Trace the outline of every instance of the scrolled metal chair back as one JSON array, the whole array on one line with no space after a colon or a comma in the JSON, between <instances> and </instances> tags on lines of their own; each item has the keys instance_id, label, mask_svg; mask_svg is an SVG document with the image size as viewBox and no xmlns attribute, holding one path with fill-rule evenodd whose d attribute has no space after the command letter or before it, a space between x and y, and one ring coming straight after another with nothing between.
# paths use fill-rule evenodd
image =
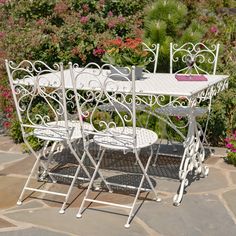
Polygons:
<instances>
[{"instance_id":1,"label":"scrolled metal chair back","mask_svg":"<svg viewBox=\"0 0 236 236\"><path fill-rule=\"evenodd\" d=\"M53 69L41 61L37 61L33 62L25 60L17 64L11 61L6 60L5 62L8 75L15 104L18 117L24 132L28 128L47 127L47 123L54 122L56 127L59 121L67 119L67 115L65 103L65 94L64 85L63 68L63 64L55 64Z\"/></svg>"},{"instance_id":2,"label":"scrolled metal chair back","mask_svg":"<svg viewBox=\"0 0 236 236\"><path fill-rule=\"evenodd\" d=\"M174 43L170 43L170 73L181 74L215 74L216 72L217 63L219 50L219 44L209 46L209 47L202 43L198 43L194 44L189 42L179 46Z\"/></svg>"},{"instance_id":3,"label":"scrolled metal chair back","mask_svg":"<svg viewBox=\"0 0 236 236\"><path fill-rule=\"evenodd\" d=\"M150 72L155 73L157 72L157 67L159 52L160 45L158 44L153 44L150 46L143 42L142 44L145 52L146 50L149 54L148 58L149 62L153 64L153 70L147 71L146 69L146 72Z\"/></svg>"},{"instance_id":4,"label":"scrolled metal chair back","mask_svg":"<svg viewBox=\"0 0 236 236\"><path fill-rule=\"evenodd\" d=\"M78 113L81 124L82 132L86 136L89 134L94 134L103 136L121 138L125 140L134 142L136 137L135 133L136 121L136 110L134 100L135 102L135 81L134 68L131 70L132 74L132 81L127 74L120 74L122 80L112 80L113 76L108 68L113 66L106 64L100 67L100 66L94 63L89 63L85 68L81 68L76 64L72 65L70 62L70 69L73 86ZM112 112L99 110L99 107L104 104L108 104L113 107ZM128 135L125 132L125 126L133 126L133 133ZM90 128L86 130L85 122L90 123ZM119 132L115 128L119 127ZM92 125L93 129L90 129ZM116 130L114 133L113 130Z\"/></svg>"}]
</instances>

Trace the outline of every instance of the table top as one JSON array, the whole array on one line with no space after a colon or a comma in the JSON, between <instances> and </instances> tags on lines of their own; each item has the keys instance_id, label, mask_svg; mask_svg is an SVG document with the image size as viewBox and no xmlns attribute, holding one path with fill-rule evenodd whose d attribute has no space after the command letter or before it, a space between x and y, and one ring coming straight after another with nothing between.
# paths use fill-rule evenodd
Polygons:
<instances>
[{"instance_id":1,"label":"table top","mask_svg":"<svg viewBox=\"0 0 236 236\"><path fill-rule=\"evenodd\" d=\"M179 81L176 79L174 74L162 73L144 73L142 80L136 80L135 87L136 93L140 94L149 95L162 95L179 96L183 96L190 97L213 86L217 86L221 83L223 83L230 77L227 75L205 75L208 81ZM92 88L90 83L91 81L92 74L96 73L96 69L90 69L92 68L83 70L89 73L82 73L80 76L80 81L83 81L83 90L91 90ZM55 75L49 73L40 78L40 86L51 87L55 86ZM72 88L71 76L69 70L64 70L65 86L68 90ZM32 84L32 78L25 78L23 81L18 79L18 82L26 84ZM128 82L117 80L114 82L118 83L120 88L125 86ZM99 75L99 79L105 80L107 74L111 72L104 70L106 72Z\"/></svg>"}]
</instances>

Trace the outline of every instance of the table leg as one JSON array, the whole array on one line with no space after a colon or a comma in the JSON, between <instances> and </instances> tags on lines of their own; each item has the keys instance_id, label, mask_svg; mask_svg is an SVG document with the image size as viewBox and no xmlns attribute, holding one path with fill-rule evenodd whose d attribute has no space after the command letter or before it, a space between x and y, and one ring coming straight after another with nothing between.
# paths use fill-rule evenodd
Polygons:
<instances>
[{"instance_id":1,"label":"table leg","mask_svg":"<svg viewBox=\"0 0 236 236\"><path fill-rule=\"evenodd\" d=\"M182 200L185 188L187 187L189 183L188 175L191 171L194 175L198 175L202 174L204 177L208 175L209 169L208 167L203 165L203 163L205 156L205 152L201 139L201 130L198 129L198 126L194 116L190 114L189 119L189 126L188 133L186 139L184 143L184 153L181 162L179 170L179 173L180 185L176 195L174 196L173 201L173 202L175 206L179 206Z\"/></svg>"}]
</instances>

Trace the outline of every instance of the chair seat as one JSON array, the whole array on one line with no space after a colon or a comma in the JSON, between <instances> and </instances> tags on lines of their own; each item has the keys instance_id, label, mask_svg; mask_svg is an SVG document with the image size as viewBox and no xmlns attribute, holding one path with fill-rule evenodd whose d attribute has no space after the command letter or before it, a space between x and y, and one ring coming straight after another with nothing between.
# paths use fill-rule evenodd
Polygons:
<instances>
[{"instance_id":1,"label":"chair seat","mask_svg":"<svg viewBox=\"0 0 236 236\"><path fill-rule=\"evenodd\" d=\"M43 129L37 128L34 131L34 136L38 138L43 140L54 141L62 141L68 139L68 138L65 127L65 121L60 121L56 122L51 122L47 123L48 129L42 128ZM68 121L68 124L69 128L73 128L73 131L71 135L71 140L79 139L82 138L80 122L78 121ZM92 126L88 123L84 123L84 126L86 130L90 130L91 131L93 130Z\"/></svg>"},{"instance_id":2,"label":"chair seat","mask_svg":"<svg viewBox=\"0 0 236 236\"><path fill-rule=\"evenodd\" d=\"M193 109L189 107L176 107L169 105L169 106L157 108L155 111L158 114L172 116L180 116L185 117L189 115L190 115L191 112L193 112L193 114L196 118L197 117L204 115L208 110L207 108L199 107Z\"/></svg>"},{"instance_id":3,"label":"chair seat","mask_svg":"<svg viewBox=\"0 0 236 236\"><path fill-rule=\"evenodd\" d=\"M93 139L94 139L94 142L101 146L109 149L120 150L127 150L136 148L138 149L150 146L154 144L157 141L158 137L156 133L150 130L144 128L136 127L137 142L136 146L134 145L133 136L133 127L118 127L114 128L111 128L107 130L108 135L102 135L96 134Z\"/></svg>"}]
</instances>

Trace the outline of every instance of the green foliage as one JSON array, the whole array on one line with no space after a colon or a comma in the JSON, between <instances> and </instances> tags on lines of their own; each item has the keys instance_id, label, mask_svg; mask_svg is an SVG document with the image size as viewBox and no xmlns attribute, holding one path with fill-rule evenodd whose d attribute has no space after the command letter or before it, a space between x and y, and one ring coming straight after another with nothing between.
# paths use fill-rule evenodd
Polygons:
<instances>
[{"instance_id":1,"label":"green foliage","mask_svg":"<svg viewBox=\"0 0 236 236\"><path fill-rule=\"evenodd\" d=\"M158 71L165 72L169 72L169 48L170 42L175 42L180 45L186 42L199 42L206 31L205 27L201 25L195 20L191 20L189 19L187 6L180 1L170 0L156 0L153 4L147 11L146 14L144 27L145 31L145 39L151 43L160 43L160 55L158 63Z\"/></svg>"},{"instance_id":2,"label":"green foliage","mask_svg":"<svg viewBox=\"0 0 236 236\"><path fill-rule=\"evenodd\" d=\"M10 133L16 142L22 141L19 123L16 123L12 114L14 106L5 71L4 61L5 57L18 63L24 59L35 60L42 60L50 66L57 62L62 62L66 65L69 61L83 65L91 61L102 64L101 60L103 44L105 40L117 37L135 37L140 35L142 31L143 9L152 0L122 0L118 1L112 0L45 0L32 1L24 0L19 1L15 0L0 2L0 110L1 114L5 114L4 120L6 128L11 127ZM42 101L37 101L39 104L31 114L33 118L36 112L44 113L45 109ZM37 140L30 137L29 142L37 149Z\"/></svg>"},{"instance_id":3,"label":"green foliage","mask_svg":"<svg viewBox=\"0 0 236 236\"><path fill-rule=\"evenodd\" d=\"M12 120L12 123L10 129L10 135L14 141L15 143L19 143L23 142L22 132L21 131L20 123L17 119L13 119L15 120Z\"/></svg>"},{"instance_id":4,"label":"green foliage","mask_svg":"<svg viewBox=\"0 0 236 236\"><path fill-rule=\"evenodd\" d=\"M233 165L236 166L236 153L234 152L228 152L226 157L224 157L224 160L228 163Z\"/></svg>"}]
</instances>

